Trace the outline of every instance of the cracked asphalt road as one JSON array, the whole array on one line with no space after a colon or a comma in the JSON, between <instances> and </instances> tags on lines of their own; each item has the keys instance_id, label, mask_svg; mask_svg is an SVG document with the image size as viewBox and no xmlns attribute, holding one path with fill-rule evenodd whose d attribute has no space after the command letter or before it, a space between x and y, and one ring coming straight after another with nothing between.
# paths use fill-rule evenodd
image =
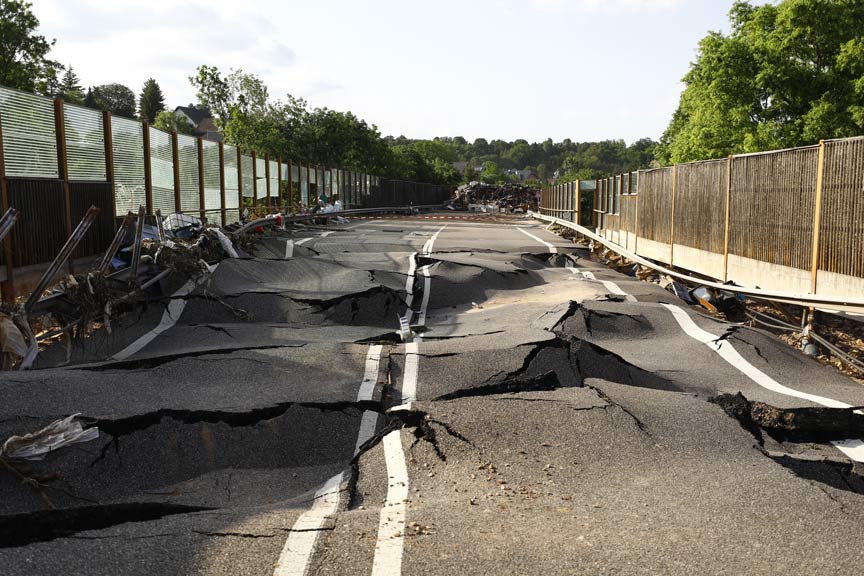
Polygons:
<instances>
[{"instance_id":1,"label":"cracked asphalt road","mask_svg":"<svg viewBox=\"0 0 864 576\"><path fill-rule=\"evenodd\" d=\"M0 436L18 435L75 412L102 431L99 440L59 451L32 467L34 474L53 475L47 494L57 508L49 511L36 491L0 471L0 574L53 574L838 574L861 570L864 523L860 415L842 406L864 407L864 389L759 330L737 328L700 315L660 288L611 271L588 259L588 252L526 219L516 225L408 218L292 232L259 241L249 259L224 261L204 284L135 315L77 345L65 367L66 349L45 351L35 371L0 374ZM402 345L394 333L409 304L418 339Z\"/></svg>"}]
</instances>

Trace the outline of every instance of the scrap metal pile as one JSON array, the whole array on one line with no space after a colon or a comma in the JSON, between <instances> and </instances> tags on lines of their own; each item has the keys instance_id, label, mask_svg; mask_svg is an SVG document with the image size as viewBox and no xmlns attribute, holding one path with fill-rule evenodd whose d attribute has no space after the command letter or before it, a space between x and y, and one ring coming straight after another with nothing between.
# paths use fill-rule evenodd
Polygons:
<instances>
[{"instance_id":1,"label":"scrap metal pile","mask_svg":"<svg viewBox=\"0 0 864 576\"><path fill-rule=\"evenodd\" d=\"M154 224L147 224L145 210L141 207L137 216L130 211L119 227L111 244L95 267L81 273L68 275L52 286L61 270L98 215L100 210L92 205L73 233L44 273L28 298L0 310L0 360L3 369L27 369L33 366L42 345L64 337L70 354L72 339L81 337L93 330L103 328L110 334L112 321L145 302L166 298L172 287L209 274L213 265L228 257L239 257L232 242L218 227L205 225L200 219L184 214L172 214L163 219L157 209ZM17 213L12 208L0 221L0 241L14 224Z\"/></svg>"},{"instance_id":2,"label":"scrap metal pile","mask_svg":"<svg viewBox=\"0 0 864 576\"><path fill-rule=\"evenodd\" d=\"M524 212L538 208L538 191L534 188L518 184L510 184L496 185L477 182L473 182L461 186L457 189L454 204L473 211L492 212Z\"/></svg>"}]
</instances>

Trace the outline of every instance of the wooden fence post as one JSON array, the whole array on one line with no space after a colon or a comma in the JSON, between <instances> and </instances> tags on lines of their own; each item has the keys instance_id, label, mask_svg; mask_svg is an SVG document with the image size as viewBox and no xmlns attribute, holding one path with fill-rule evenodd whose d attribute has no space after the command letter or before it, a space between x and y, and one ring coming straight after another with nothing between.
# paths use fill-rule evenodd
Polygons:
<instances>
[{"instance_id":1,"label":"wooden fence post","mask_svg":"<svg viewBox=\"0 0 864 576\"><path fill-rule=\"evenodd\" d=\"M634 245L633 252L638 255L638 242L639 232L638 228L639 222L639 195L638 186L642 179L641 175L641 171L637 171L637 186L635 194L635 204L634 211L635 209L634 222Z\"/></svg>"},{"instance_id":2,"label":"wooden fence post","mask_svg":"<svg viewBox=\"0 0 864 576\"><path fill-rule=\"evenodd\" d=\"M814 213L813 228L813 240L811 262L811 293L815 294L817 290L817 281L820 252L821 216L824 179L825 144L824 140L820 140L819 144Z\"/></svg>"},{"instance_id":3,"label":"wooden fence post","mask_svg":"<svg viewBox=\"0 0 864 576\"><path fill-rule=\"evenodd\" d=\"M106 174L106 180L111 186L111 197L112 209L111 216L112 228L115 234L117 230L116 209L116 200L115 177L113 153L113 141L111 113L107 111L103 111L103 137L105 158Z\"/></svg>"},{"instance_id":4,"label":"wooden fence post","mask_svg":"<svg viewBox=\"0 0 864 576\"><path fill-rule=\"evenodd\" d=\"M57 147L59 176L61 180L64 194L66 226L67 237L72 236L71 203L70 189L68 177L68 155L66 142L64 101L59 98L54 99L55 129ZM70 256L67 261L69 274L73 274L73 258Z\"/></svg>"},{"instance_id":5,"label":"wooden fence post","mask_svg":"<svg viewBox=\"0 0 864 576\"><path fill-rule=\"evenodd\" d=\"M251 153L252 163L252 184L253 202L252 200L253 208L253 213L257 215L258 205L257 182L257 158L256 151L252 149Z\"/></svg>"},{"instance_id":6,"label":"wooden fence post","mask_svg":"<svg viewBox=\"0 0 864 576\"><path fill-rule=\"evenodd\" d=\"M2 301L6 304L13 304L15 299L14 268L12 250L12 235L15 232L11 230L4 240L4 264L6 272L5 280L0 285L0 290L2 290ZM9 207L9 201L7 181L5 170L5 154L3 144L2 117L0 119L0 201L2 201L2 212L5 214Z\"/></svg>"},{"instance_id":7,"label":"wooden fence post","mask_svg":"<svg viewBox=\"0 0 864 576\"><path fill-rule=\"evenodd\" d=\"M238 184L238 220L242 218L244 207L243 180L242 175L242 152L239 146L236 149Z\"/></svg>"},{"instance_id":8,"label":"wooden fence post","mask_svg":"<svg viewBox=\"0 0 864 576\"><path fill-rule=\"evenodd\" d=\"M293 192L293 160L289 160L288 163L288 214L294 213ZM298 175L299 177L299 170Z\"/></svg>"},{"instance_id":9,"label":"wooden fence post","mask_svg":"<svg viewBox=\"0 0 864 576\"><path fill-rule=\"evenodd\" d=\"M173 165L174 191L175 212L181 213L182 211L180 188L180 173L179 152L178 135L176 130L172 130L171 135Z\"/></svg>"},{"instance_id":10,"label":"wooden fence post","mask_svg":"<svg viewBox=\"0 0 864 576\"><path fill-rule=\"evenodd\" d=\"M728 262L729 250L730 228L730 218L731 196L732 180L734 156L730 154L728 158L727 167L727 183L726 192L725 213L724 236L723 270L723 282L728 281Z\"/></svg>"},{"instance_id":11,"label":"wooden fence post","mask_svg":"<svg viewBox=\"0 0 864 576\"><path fill-rule=\"evenodd\" d=\"M218 148L219 170L220 200L220 211L222 224L223 226L227 225L226 191L225 184L224 155L224 145L222 141L218 141Z\"/></svg>"},{"instance_id":12,"label":"wooden fence post","mask_svg":"<svg viewBox=\"0 0 864 576\"><path fill-rule=\"evenodd\" d=\"M277 158L277 196L276 194L277 201L277 211L281 213L282 209L282 163L281 158Z\"/></svg>"},{"instance_id":13,"label":"wooden fence post","mask_svg":"<svg viewBox=\"0 0 864 576\"><path fill-rule=\"evenodd\" d=\"M264 157L265 165L265 183L266 199L265 204L268 215L271 213L271 193L270 170L269 153L265 153Z\"/></svg>"},{"instance_id":14,"label":"wooden fence post","mask_svg":"<svg viewBox=\"0 0 864 576\"><path fill-rule=\"evenodd\" d=\"M203 139L199 136L196 141L197 155L199 194L199 212L202 222L206 221L207 217L206 208L205 186L204 181L203 150Z\"/></svg>"},{"instance_id":15,"label":"wooden fence post","mask_svg":"<svg viewBox=\"0 0 864 576\"><path fill-rule=\"evenodd\" d=\"M152 174L151 163L151 153L149 125L145 120L142 124L144 163L145 198L146 209L146 213L151 215L154 213L153 204Z\"/></svg>"}]
</instances>

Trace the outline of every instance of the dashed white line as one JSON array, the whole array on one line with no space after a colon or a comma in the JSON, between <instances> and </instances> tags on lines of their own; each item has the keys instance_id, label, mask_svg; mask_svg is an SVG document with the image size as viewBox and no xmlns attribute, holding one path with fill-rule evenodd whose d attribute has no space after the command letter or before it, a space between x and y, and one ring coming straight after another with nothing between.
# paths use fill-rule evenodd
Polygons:
<instances>
[{"instance_id":1,"label":"dashed white line","mask_svg":"<svg viewBox=\"0 0 864 576\"><path fill-rule=\"evenodd\" d=\"M182 297L191 293L198 284L193 280L189 280L182 287L172 294L169 302L158 325L140 337L122 350L114 354L110 359L120 361L128 358L142 349L158 336L175 325L185 308L187 301ZM218 263L209 268L211 274L218 267Z\"/></svg>"},{"instance_id":2,"label":"dashed white line","mask_svg":"<svg viewBox=\"0 0 864 576\"><path fill-rule=\"evenodd\" d=\"M635 302L639 301L635 297L626 292L615 283L611 281L601 280L597 280L597 279L592 272L572 267L567 267L573 274L580 274L584 277L589 280L600 282L612 294L623 296L626 301Z\"/></svg>"},{"instance_id":3,"label":"dashed white line","mask_svg":"<svg viewBox=\"0 0 864 576\"><path fill-rule=\"evenodd\" d=\"M339 506L341 485L345 480L345 471L332 477L316 492L312 506L297 519L294 524L274 570L274 576L303 576L307 573L317 539L318 532L328 518L335 514ZM373 344L367 352L364 375L357 397L358 402L372 400L378 376L382 346ZM360 448L374 435L378 417L375 411L365 411L361 418L355 449L355 455L359 452Z\"/></svg>"},{"instance_id":4,"label":"dashed white line","mask_svg":"<svg viewBox=\"0 0 864 576\"><path fill-rule=\"evenodd\" d=\"M524 229L520 227L517 227L517 231L518 230L527 236L544 245L548 247L551 253L558 253L557 248L552 244L528 232Z\"/></svg>"}]
</instances>

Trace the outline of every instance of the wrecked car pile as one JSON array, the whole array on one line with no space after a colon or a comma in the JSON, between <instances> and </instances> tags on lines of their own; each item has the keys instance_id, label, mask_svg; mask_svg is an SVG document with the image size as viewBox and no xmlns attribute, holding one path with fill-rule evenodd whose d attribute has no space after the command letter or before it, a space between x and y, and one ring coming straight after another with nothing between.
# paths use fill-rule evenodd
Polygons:
<instances>
[{"instance_id":1,"label":"wrecked car pile","mask_svg":"<svg viewBox=\"0 0 864 576\"><path fill-rule=\"evenodd\" d=\"M538 191L533 188L518 184L510 184L496 185L477 182L472 182L461 186L457 189L455 202L463 208L473 211L488 212L496 213L501 211L521 213L536 209L538 205Z\"/></svg>"}]
</instances>

